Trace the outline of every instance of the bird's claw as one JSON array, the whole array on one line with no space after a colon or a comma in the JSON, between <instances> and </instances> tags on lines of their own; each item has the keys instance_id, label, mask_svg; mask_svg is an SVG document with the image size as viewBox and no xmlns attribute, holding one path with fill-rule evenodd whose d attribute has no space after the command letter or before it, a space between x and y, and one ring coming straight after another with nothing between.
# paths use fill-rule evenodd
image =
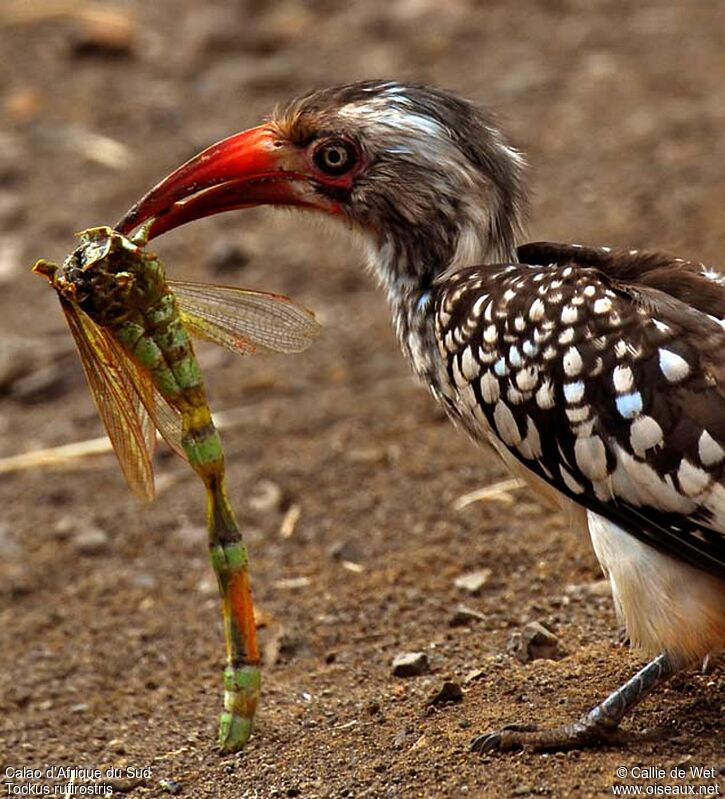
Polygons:
<instances>
[{"instance_id":1,"label":"bird's claw","mask_svg":"<svg viewBox=\"0 0 725 799\"><path fill-rule=\"evenodd\" d=\"M523 748L523 744L519 739L527 734L535 733L539 728L535 725L531 725L509 724L497 731L476 736L471 743L470 750L482 754L484 754L495 751L511 751L517 749Z\"/></svg>"},{"instance_id":2,"label":"bird's claw","mask_svg":"<svg viewBox=\"0 0 725 799\"><path fill-rule=\"evenodd\" d=\"M500 749L501 739L501 732L495 732L493 733L487 733L476 736L471 743L470 750L473 752L481 754L486 754Z\"/></svg>"},{"instance_id":3,"label":"bird's claw","mask_svg":"<svg viewBox=\"0 0 725 799\"><path fill-rule=\"evenodd\" d=\"M525 749L536 751L559 751L600 746L619 746L635 743L657 741L668 735L668 731L663 728L656 728L638 732L587 724L581 721L559 727L542 729L534 725L508 725L496 731L476 736L471 743L471 751L481 754L518 751Z\"/></svg>"}]
</instances>

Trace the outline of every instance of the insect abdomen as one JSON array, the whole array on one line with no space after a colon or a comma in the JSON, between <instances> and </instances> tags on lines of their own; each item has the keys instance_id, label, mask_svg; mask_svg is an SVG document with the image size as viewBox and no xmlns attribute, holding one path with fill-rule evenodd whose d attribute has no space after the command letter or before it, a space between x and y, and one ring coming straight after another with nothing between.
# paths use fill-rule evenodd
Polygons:
<instances>
[{"instance_id":1,"label":"insect abdomen","mask_svg":"<svg viewBox=\"0 0 725 799\"><path fill-rule=\"evenodd\" d=\"M156 387L168 402L180 412L182 423L182 445L191 465L197 470L208 471L211 467L218 468L222 462L221 441L213 424L204 392L203 381L190 338L179 317L174 296L167 292L143 314L144 325L128 322L118 325L115 332L119 341L149 372Z\"/></svg>"}]
</instances>

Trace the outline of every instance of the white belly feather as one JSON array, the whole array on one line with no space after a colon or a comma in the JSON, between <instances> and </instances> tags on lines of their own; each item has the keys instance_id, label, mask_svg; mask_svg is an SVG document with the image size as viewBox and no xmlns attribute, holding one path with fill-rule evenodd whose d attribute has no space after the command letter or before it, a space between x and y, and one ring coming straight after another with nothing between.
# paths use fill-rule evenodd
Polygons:
<instances>
[{"instance_id":1,"label":"white belly feather","mask_svg":"<svg viewBox=\"0 0 725 799\"><path fill-rule=\"evenodd\" d=\"M684 662L702 658L708 653L725 647L725 582L647 545L598 514L588 511L587 520L594 551L610 583L618 616L625 625L632 644L652 656L665 650L676 658Z\"/></svg>"}]
</instances>

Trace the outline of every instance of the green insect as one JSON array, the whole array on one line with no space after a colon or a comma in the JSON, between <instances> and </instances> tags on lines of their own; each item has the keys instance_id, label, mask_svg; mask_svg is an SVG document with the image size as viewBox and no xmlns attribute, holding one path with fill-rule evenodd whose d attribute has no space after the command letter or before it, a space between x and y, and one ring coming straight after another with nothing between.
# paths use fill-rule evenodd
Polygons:
<instances>
[{"instance_id":1,"label":"green insect","mask_svg":"<svg viewBox=\"0 0 725 799\"><path fill-rule=\"evenodd\" d=\"M170 446L187 461L202 480L206 489L210 558L217 577L223 608L227 663L224 673L224 710L220 719L219 746L228 752L240 749L249 738L260 689L260 660L256 637L246 548L227 497L223 454L220 439L212 419L189 333L240 353L261 350L296 352L306 349L319 334L320 327L310 312L283 296L229 287L166 280L162 265L156 256L144 249L144 236L131 240L105 226L80 233L81 243L61 267L41 260L32 269L47 279L58 294L67 321L75 340L92 394L128 484L144 499L152 499L154 488L151 460L158 430Z\"/></svg>"}]
</instances>

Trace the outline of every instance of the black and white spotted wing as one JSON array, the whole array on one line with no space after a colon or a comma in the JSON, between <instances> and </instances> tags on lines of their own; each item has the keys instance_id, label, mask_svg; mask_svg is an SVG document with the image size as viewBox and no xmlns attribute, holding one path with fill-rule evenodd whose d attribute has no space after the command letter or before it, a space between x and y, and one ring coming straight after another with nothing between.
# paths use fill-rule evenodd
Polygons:
<instances>
[{"instance_id":1,"label":"black and white spotted wing","mask_svg":"<svg viewBox=\"0 0 725 799\"><path fill-rule=\"evenodd\" d=\"M713 273L702 273L699 267L663 257L550 245L528 245L523 251L530 261L542 254L550 261L548 266L507 265L464 269L447 278L436 299L436 335L455 399L448 407L478 437L496 436L520 462L575 501L617 523L637 537L700 568L725 578L725 287ZM700 308L690 295L683 303L675 292L701 292ZM633 283L634 274L649 276Z\"/></svg>"}]
</instances>

